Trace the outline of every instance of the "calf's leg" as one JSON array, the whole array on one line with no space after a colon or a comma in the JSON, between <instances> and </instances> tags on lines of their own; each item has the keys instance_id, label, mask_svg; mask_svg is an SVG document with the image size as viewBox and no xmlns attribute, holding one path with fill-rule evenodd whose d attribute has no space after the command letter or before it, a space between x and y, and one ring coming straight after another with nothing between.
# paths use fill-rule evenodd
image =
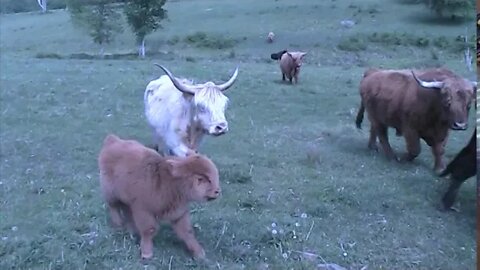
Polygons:
<instances>
[{"instance_id":1,"label":"calf's leg","mask_svg":"<svg viewBox=\"0 0 480 270\"><path fill-rule=\"evenodd\" d=\"M157 224L154 216L147 212L141 209L132 209L132 213L134 222L139 234L141 238L140 244L141 252L141 257L144 259L149 259L153 257L153 237L155 236L157 229Z\"/></svg>"},{"instance_id":2,"label":"calf's leg","mask_svg":"<svg viewBox=\"0 0 480 270\"><path fill-rule=\"evenodd\" d=\"M194 235L190 219L189 213L187 212L181 217L179 219L172 223L172 227L179 238L184 241L186 245L188 250L192 253L193 257L200 259L205 257L205 252L202 246L199 244Z\"/></svg>"},{"instance_id":3,"label":"calf's leg","mask_svg":"<svg viewBox=\"0 0 480 270\"><path fill-rule=\"evenodd\" d=\"M121 213L122 208L121 207L120 202L109 202L107 203L110 216L110 219L113 226L118 228L123 227L124 223L124 219L122 218Z\"/></svg>"}]
</instances>

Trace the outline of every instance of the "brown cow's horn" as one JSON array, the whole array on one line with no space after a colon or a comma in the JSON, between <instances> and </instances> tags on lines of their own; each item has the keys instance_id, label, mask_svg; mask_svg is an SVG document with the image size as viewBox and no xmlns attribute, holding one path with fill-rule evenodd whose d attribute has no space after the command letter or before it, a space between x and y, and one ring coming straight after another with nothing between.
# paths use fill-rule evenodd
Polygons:
<instances>
[{"instance_id":1,"label":"brown cow's horn","mask_svg":"<svg viewBox=\"0 0 480 270\"><path fill-rule=\"evenodd\" d=\"M424 81L420 80L412 70L411 72L414 78L417 82L419 84L423 87L428 88L437 88L439 89L443 87L445 83L437 81L429 82Z\"/></svg>"},{"instance_id":2,"label":"brown cow's horn","mask_svg":"<svg viewBox=\"0 0 480 270\"><path fill-rule=\"evenodd\" d=\"M183 93L192 94L194 95L196 93L196 89L195 87L183 84L166 68L161 65L155 63L154 65L158 66L160 68L165 72L172 82L177 89Z\"/></svg>"},{"instance_id":3,"label":"brown cow's horn","mask_svg":"<svg viewBox=\"0 0 480 270\"><path fill-rule=\"evenodd\" d=\"M224 91L231 87L235 81L237 77L238 73L238 66L237 66L234 73L233 74L230 79L226 82L222 84L217 86L221 91Z\"/></svg>"}]
</instances>

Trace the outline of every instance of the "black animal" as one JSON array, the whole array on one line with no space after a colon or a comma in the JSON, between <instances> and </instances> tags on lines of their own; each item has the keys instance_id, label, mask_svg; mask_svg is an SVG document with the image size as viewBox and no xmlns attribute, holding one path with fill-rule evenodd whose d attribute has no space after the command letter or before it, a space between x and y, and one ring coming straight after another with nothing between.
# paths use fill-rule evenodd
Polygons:
<instances>
[{"instance_id":1,"label":"black animal","mask_svg":"<svg viewBox=\"0 0 480 270\"><path fill-rule=\"evenodd\" d=\"M271 59L274 60L280 60L283 54L287 52L287 50L283 50L281 51L276 53L272 53L271 55Z\"/></svg>"},{"instance_id":2,"label":"black animal","mask_svg":"<svg viewBox=\"0 0 480 270\"><path fill-rule=\"evenodd\" d=\"M443 206L447 209L451 208L457 196L460 186L469 178L476 175L477 170L476 145L476 130L475 130L469 142L456 156L447 166L443 172L439 175L442 177L449 175L451 176L451 182L449 187L442 199Z\"/></svg>"}]
</instances>

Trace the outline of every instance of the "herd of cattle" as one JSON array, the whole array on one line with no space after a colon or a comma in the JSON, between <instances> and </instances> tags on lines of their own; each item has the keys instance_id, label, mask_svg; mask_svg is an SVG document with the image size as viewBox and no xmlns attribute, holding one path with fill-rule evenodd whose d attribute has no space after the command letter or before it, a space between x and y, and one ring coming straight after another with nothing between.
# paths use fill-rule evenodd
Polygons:
<instances>
[{"instance_id":1,"label":"herd of cattle","mask_svg":"<svg viewBox=\"0 0 480 270\"><path fill-rule=\"evenodd\" d=\"M204 135L220 136L228 131L228 123L224 114L229 100L223 93L237 81L238 66L229 80L221 84L210 82L195 84L189 80L177 77L164 66L158 65L166 74L148 83L144 94L145 116L153 132L154 149L132 140L124 140L112 134L106 137L98 160L102 193L108 206L112 225L126 228L140 235L142 258L151 258L153 254L153 239L160 220L171 224L179 238L183 240L194 258L204 258L205 252L194 236L189 216L188 203L213 200L220 195L218 170L213 162L205 156L198 154L198 148ZM424 70L393 70L367 69L360 83L361 101L355 124L360 128L366 110L370 125L370 136L367 147L377 151L377 138L387 158L402 161L413 161L420 153L420 139L424 140L431 148L434 158L434 171L441 176L451 175L451 185L442 200L445 208L450 210L461 185L467 178L475 175L477 170L476 149L476 131L470 141L445 168L442 158L450 130L467 130L469 109L475 98L477 84L461 77L444 67ZM297 82L305 52L289 52L285 50L271 54L271 58L279 61L283 81ZM397 136L404 136L408 153L398 156L394 153L388 141L388 128L395 128Z\"/></svg>"}]
</instances>

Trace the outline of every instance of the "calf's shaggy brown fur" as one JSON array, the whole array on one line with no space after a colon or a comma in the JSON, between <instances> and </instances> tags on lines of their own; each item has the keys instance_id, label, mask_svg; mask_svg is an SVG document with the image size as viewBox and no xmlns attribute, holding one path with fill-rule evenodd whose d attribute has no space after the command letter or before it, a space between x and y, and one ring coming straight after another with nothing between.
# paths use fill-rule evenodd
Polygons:
<instances>
[{"instance_id":1,"label":"calf's shaggy brown fur","mask_svg":"<svg viewBox=\"0 0 480 270\"><path fill-rule=\"evenodd\" d=\"M282 79L284 82L287 77L291 84L293 79L295 83L298 83L298 78L302 64L303 57L308 53L304 52L285 52L285 53L281 55L280 62L280 67L282 74Z\"/></svg>"},{"instance_id":2,"label":"calf's shaggy brown fur","mask_svg":"<svg viewBox=\"0 0 480 270\"><path fill-rule=\"evenodd\" d=\"M104 199L107 203L112 223L117 227L127 226L140 235L141 257L147 259L153 257L153 238L156 233L159 221L164 221L170 223L178 237L185 242L188 249L196 259L205 257L205 252L194 236L191 224L188 206L189 202L203 202L215 199L220 195L219 176L218 171L214 163L206 157L201 155L192 155L185 158L175 157L163 157L153 150L146 147L134 140L124 140L110 133L105 139L98 160L100 172L100 184Z\"/></svg>"}]
</instances>

